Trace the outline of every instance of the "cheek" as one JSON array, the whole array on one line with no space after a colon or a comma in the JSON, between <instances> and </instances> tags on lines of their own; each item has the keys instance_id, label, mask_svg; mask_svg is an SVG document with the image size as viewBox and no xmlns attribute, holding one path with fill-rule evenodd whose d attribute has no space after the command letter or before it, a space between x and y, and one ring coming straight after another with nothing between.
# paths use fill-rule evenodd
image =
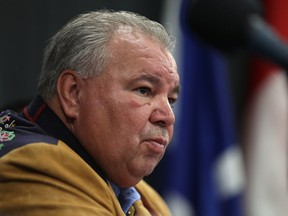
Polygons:
<instances>
[{"instance_id":1,"label":"cheek","mask_svg":"<svg viewBox=\"0 0 288 216\"><path fill-rule=\"evenodd\" d=\"M142 128L146 125L149 120L151 114L151 110L149 106L150 105L139 105L139 103L133 102L131 102L130 105L131 105L129 109L127 109L127 116L131 116L129 117L129 121L132 122L130 123L135 125L133 126L138 126L138 127Z\"/></svg>"},{"instance_id":2,"label":"cheek","mask_svg":"<svg viewBox=\"0 0 288 216\"><path fill-rule=\"evenodd\" d=\"M171 126L168 130L170 140L170 142L173 136L174 128L174 126Z\"/></svg>"},{"instance_id":3,"label":"cheek","mask_svg":"<svg viewBox=\"0 0 288 216\"><path fill-rule=\"evenodd\" d=\"M143 106L144 102L140 103L142 102L133 98L129 98L131 99L127 101L127 104L129 104L129 106L133 108L137 108Z\"/></svg>"},{"instance_id":4,"label":"cheek","mask_svg":"<svg viewBox=\"0 0 288 216\"><path fill-rule=\"evenodd\" d=\"M92 106L88 106L86 109L84 106L80 112L80 115L78 121L78 131L75 132L78 134L82 133L81 134L81 138L87 140L85 139L90 139L93 135L97 135L97 133L99 130L99 120L97 116L95 116L95 112L93 110Z\"/></svg>"},{"instance_id":5,"label":"cheek","mask_svg":"<svg viewBox=\"0 0 288 216\"><path fill-rule=\"evenodd\" d=\"M145 101L142 101L136 98L133 98L133 96L126 96L124 100L123 99L120 105L119 103L119 107L121 107L121 112L123 113L124 121L130 122L136 124L134 123L139 123L148 121L151 113L151 109L149 104Z\"/></svg>"},{"instance_id":6,"label":"cheek","mask_svg":"<svg viewBox=\"0 0 288 216\"><path fill-rule=\"evenodd\" d=\"M134 109L127 109L126 107L126 110L120 113L120 114L117 119L118 123L121 128L122 131L126 131L124 132L132 135L134 133L139 132L142 130L146 123L146 118L144 118L143 114Z\"/></svg>"}]
</instances>

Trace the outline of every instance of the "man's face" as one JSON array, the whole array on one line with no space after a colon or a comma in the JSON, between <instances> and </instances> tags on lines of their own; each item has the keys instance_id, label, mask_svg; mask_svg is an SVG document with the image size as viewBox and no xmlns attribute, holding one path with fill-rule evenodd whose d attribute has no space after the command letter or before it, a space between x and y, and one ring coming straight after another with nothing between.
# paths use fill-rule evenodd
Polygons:
<instances>
[{"instance_id":1,"label":"man's face","mask_svg":"<svg viewBox=\"0 0 288 216\"><path fill-rule=\"evenodd\" d=\"M177 100L179 85L179 77L177 71L176 64L171 54L157 44L139 34L132 35L123 33L111 42L112 58L110 63L101 75L92 78L84 79L85 85L79 94L80 102L79 118L76 119L75 128L77 137L84 147L100 166L108 176L109 179L117 184L121 187L129 187L135 184L145 176L151 173L163 156L168 144L172 137L175 118L171 105Z\"/></svg>"}]
</instances>

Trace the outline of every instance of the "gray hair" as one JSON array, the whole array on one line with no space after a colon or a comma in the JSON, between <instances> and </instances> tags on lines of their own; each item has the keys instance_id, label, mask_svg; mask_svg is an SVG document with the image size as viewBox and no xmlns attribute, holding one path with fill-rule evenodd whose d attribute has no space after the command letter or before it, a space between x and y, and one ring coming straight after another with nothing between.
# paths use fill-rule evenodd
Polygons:
<instances>
[{"instance_id":1,"label":"gray hair","mask_svg":"<svg viewBox=\"0 0 288 216\"><path fill-rule=\"evenodd\" d=\"M115 11L101 10L79 15L68 23L55 35L51 38L45 49L41 73L40 74L38 85L38 93L46 100L52 97L56 92L57 81L62 71L66 69L70 69L75 71L79 77L86 78L96 75L102 72L107 64L111 56L109 48L109 43L116 31L121 27L131 27L134 32L134 30L141 33L164 46L168 51L172 52L175 41L173 37L169 35L162 25L157 22L150 20L143 16L131 12L121 11Z\"/></svg>"}]
</instances>

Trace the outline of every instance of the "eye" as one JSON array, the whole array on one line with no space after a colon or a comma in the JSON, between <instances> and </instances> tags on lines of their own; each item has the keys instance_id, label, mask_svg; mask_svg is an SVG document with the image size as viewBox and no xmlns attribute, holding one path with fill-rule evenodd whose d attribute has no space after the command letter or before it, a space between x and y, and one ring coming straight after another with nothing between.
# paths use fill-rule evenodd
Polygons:
<instances>
[{"instance_id":1,"label":"eye","mask_svg":"<svg viewBox=\"0 0 288 216\"><path fill-rule=\"evenodd\" d=\"M147 87L140 87L136 89L135 90L142 95L146 95L147 96L151 93L151 89Z\"/></svg>"},{"instance_id":2,"label":"eye","mask_svg":"<svg viewBox=\"0 0 288 216\"><path fill-rule=\"evenodd\" d=\"M169 103L172 107L176 101L176 99L172 98L168 98Z\"/></svg>"}]
</instances>

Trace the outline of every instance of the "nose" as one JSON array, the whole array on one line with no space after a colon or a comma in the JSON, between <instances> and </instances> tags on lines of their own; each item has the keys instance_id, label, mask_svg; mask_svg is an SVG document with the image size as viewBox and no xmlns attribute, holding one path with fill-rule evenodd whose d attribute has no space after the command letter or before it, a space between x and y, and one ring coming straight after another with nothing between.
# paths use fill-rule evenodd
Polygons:
<instances>
[{"instance_id":1,"label":"nose","mask_svg":"<svg viewBox=\"0 0 288 216\"><path fill-rule=\"evenodd\" d=\"M154 104L153 110L150 117L150 122L157 125L161 127L167 127L172 126L175 122L175 117L174 112L167 98L166 99L160 100L156 101L158 102L151 103Z\"/></svg>"}]
</instances>

